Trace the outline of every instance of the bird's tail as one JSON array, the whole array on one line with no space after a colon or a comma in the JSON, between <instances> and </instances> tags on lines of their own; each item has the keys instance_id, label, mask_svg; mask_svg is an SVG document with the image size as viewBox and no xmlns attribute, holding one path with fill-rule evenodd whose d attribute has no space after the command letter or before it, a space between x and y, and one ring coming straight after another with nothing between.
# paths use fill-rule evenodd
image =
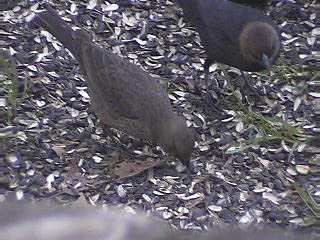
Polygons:
<instances>
[{"instance_id":1,"label":"bird's tail","mask_svg":"<svg viewBox=\"0 0 320 240\"><path fill-rule=\"evenodd\" d=\"M81 43L85 40L89 40L90 38L89 34L82 30L83 29L74 31L58 14L49 4L45 4L45 11L38 13L32 21L37 25L42 27L48 31L60 41L61 41L66 48L69 49L72 54L77 58L79 58Z\"/></svg>"}]
</instances>

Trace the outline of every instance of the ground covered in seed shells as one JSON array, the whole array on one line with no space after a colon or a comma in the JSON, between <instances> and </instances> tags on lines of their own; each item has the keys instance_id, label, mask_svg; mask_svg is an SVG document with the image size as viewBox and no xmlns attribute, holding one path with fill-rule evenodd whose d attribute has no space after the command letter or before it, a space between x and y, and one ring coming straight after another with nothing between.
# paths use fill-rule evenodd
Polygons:
<instances>
[{"instance_id":1,"label":"ground covered in seed shells","mask_svg":"<svg viewBox=\"0 0 320 240\"><path fill-rule=\"evenodd\" d=\"M148 72L163 79L176 110L184 115L189 126L195 129L199 135L189 172L174 161L163 162L167 158L159 147L146 146L141 142L114 130L108 131L102 129L90 106L87 85L73 57L58 41L45 31L28 27L25 20L28 15L41 9L40 1L20 1L16 7L0 12L0 47L9 50L12 59L3 51L1 55L0 108L0 201L51 200L66 205L85 197L91 204L102 204L125 206L129 209L148 211L167 220L178 228L204 230L217 223L272 224L319 234L320 198L320 5L310 0L271 1L268 11L280 27L282 44L281 55L270 77L267 73L246 74L251 87L243 86L243 79L238 70L219 65L212 65L209 86L205 87L203 69L205 54L198 35L183 19L183 13L173 2L161 0L126 0L92 1L51 1L68 22L95 33L95 41L117 54L141 66Z\"/></svg>"}]
</instances>

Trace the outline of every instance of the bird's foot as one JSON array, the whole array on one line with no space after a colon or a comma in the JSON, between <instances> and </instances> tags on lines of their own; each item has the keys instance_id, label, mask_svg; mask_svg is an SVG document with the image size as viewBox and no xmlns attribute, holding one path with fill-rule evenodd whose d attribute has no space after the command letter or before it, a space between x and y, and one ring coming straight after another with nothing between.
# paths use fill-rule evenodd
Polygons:
<instances>
[{"instance_id":1,"label":"bird's foot","mask_svg":"<svg viewBox=\"0 0 320 240\"><path fill-rule=\"evenodd\" d=\"M239 89L240 91L243 96L245 96L245 100L246 98L248 102L256 102L261 100L262 98L262 96L259 90L254 87L253 84L252 80L249 75L246 76L242 71L241 74L238 79L239 81L239 85L238 83Z\"/></svg>"}]
</instances>

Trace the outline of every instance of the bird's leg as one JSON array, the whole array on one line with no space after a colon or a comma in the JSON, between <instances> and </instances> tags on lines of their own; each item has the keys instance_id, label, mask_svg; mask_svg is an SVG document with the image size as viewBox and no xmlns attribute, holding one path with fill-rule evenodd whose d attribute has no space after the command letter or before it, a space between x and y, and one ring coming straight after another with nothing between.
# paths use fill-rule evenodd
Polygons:
<instances>
[{"instance_id":1,"label":"bird's leg","mask_svg":"<svg viewBox=\"0 0 320 240\"><path fill-rule=\"evenodd\" d=\"M209 69L211 65L211 62L207 59L206 58L204 65L203 64L204 70L204 82L205 80L204 84L205 90L207 90L209 85L208 82L209 84ZM202 87L203 85L201 83L201 78L199 77L195 82L195 88L197 91L197 92L201 93Z\"/></svg>"},{"instance_id":2,"label":"bird's leg","mask_svg":"<svg viewBox=\"0 0 320 240\"><path fill-rule=\"evenodd\" d=\"M241 75L240 75L242 79L240 81L240 85L239 85L241 93L248 97L251 96L251 98L257 99L255 101L259 99L262 99L262 96L260 95L258 90L252 86L252 82L249 81L248 76L245 76L244 72L243 71L239 71L241 72Z\"/></svg>"},{"instance_id":3,"label":"bird's leg","mask_svg":"<svg viewBox=\"0 0 320 240\"><path fill-rule=\"evenodd\" d=\"M211 65L210 61L208 61L207 58L203 66L204 68L204 82L205 80L204 85L204 86L207 91L208 86L209 70L210 65ZM202 83L200 76L199 77L195 82L195 89L200 93L202 89L203 84Z\"/></svg>"},{"instance_id":4,"label":"bird's leg","mask_svg":"<svg viewBox=\"0 0 320 240\"><path fill-rule=\"evenodd\" d=\"M240 71L241 76L240 74L241 78L242 76L243 81L241 81L240 88L241 86L241 90L243 90L247 88L248 87L250 87L250 83L249 82L243 71Z\"/></svg>"},{"instance_id":5,"label":"bird's leg","mask_svg":"<svg viewBox=\"0 0 320 240\"><path fill-rule=\"evenodd\" d=\"M210 75L209 69L211 65L211 62L207 59L206 58L204 65L205 82L205 88L207 89L209 85L209 73Z\"/></svg>"},{"instance_id":6,"label":"bird's leg","mask_svg":"<svg viewBox=\"0 0 320 240\"><path fill-rule=\"evenodd\" d=\"M115 132L111 130L111 127L104 123L102 123L103 135L104 136L105 136L116 139L120 142L120 138L119 137Z\"/></svg>"},{"instance_id":7,"label":"bird's leg","mask_svg":"<svg viewBox=\"0 0 320 240\"><path fill-rule=\"evenodd\" d=\"M222 87L221 89L218 79L219 78L215 75L210 75L209 69L212 63L212 61L206 60L206 61L204 65L205 78L206 84L205 84L207 91L212 90L217 93L222 93ZM224 73L224 70L223 71Z\"/></svg>"}]
</instances>

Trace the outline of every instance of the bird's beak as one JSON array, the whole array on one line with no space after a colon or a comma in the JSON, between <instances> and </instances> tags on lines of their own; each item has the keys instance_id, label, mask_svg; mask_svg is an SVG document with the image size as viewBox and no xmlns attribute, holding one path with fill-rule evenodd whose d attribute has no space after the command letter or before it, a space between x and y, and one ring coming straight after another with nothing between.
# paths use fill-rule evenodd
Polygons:
<instances>
[{"instance_id":1,"label":"bird's beak","mask_svg":"<svg viewBox=\"0 0 320 240\"><path fill-rule=\"evenodd\" d=\"M265 69L269 71L271 70L271 67L270 60L266 54L262 54L262 64Z\"/></svg>"}]
</instances>

